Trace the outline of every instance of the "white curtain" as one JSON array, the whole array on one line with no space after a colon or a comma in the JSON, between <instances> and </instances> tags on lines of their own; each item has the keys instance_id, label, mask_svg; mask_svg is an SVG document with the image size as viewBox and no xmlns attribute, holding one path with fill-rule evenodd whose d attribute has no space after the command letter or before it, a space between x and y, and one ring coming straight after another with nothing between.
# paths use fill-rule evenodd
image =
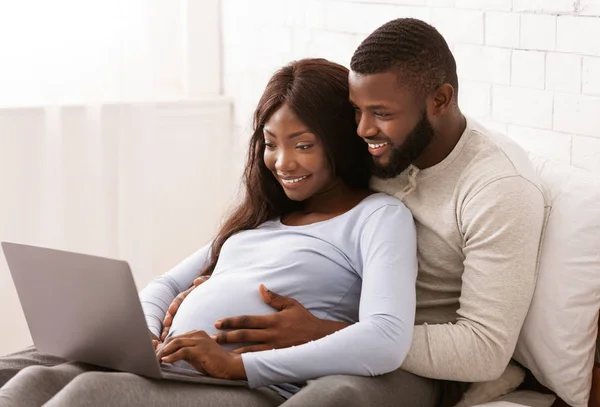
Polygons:
<instances>
[{"instance_id":1,"label":"white curtain","mask_svg":"<svg viewBox=\"0 0 600 407\"><path fill-rule=\"evenodd\" d=\"M0 109L0 240L15 241L124 259L130 262L139 288L154 276L163 272L211 238L229 204L238 184L231 168L231 107L226 99L215 99L198 102L169 102L161 104L128 104L18 109ZM23 345L27 332L4 259L0 263L0 316L5 323L0 343L0 353Z\"/></svg>"},{"instance_id":2,"label":"white curtain","mask_svg":"<svg viewBox=\"0 0 600 407\"><path fill-rule=\"evenodd\" d=\"M82 104L104 102L175 100L218 94L220 90L219 0L17 0L0 0L0 107L6 107L57 104Z\"/></svg>"},{"instance_id":3,"label":"white curtain","mask_svg":"<svg viewBox=\"0 0 600 407\"><path fill-rule=\"evenodd\" d=\"M15 241L124 259L130 262L139 288L209 240L213 235L237 188L237 179L232 162L237 157L231 138L231 102L220 96L218 20L218 0L106 0L102 2L81 0L26 0L16 1L0 0L0 240ZM28 331L4 258L0 255L0 317L4 322L0 343L0 354L16 350L30 343Z\"/></svg>"}]
</instances>

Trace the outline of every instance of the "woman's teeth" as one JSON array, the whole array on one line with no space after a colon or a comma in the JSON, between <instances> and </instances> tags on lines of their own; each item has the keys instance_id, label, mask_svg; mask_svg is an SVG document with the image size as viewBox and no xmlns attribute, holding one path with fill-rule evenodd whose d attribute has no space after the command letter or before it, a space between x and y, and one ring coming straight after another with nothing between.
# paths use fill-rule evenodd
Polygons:
<instances>
[{"instance_id":1,"label":"woman's teeth","mask_svg":"<svg viewBox=\"0 0 600 407\"><path fill-rule=\"evenodd\" d=\"M292 179L283 179L282 177L282 182L288 184L296 183L308 177L306 176L301 177Z\"/></svg>"},{"instance_id":2,"label":"woman's teeth","mask_svg":"<svg viewBox=\"0 0 600 407\"><path fill-rule=\"evenodd\" d=\"M382 147L388 144L388 142L386 142L384 143L376 144L368 143L369 148L373 149L377 149Z\"/></svg>"}]
</instances>

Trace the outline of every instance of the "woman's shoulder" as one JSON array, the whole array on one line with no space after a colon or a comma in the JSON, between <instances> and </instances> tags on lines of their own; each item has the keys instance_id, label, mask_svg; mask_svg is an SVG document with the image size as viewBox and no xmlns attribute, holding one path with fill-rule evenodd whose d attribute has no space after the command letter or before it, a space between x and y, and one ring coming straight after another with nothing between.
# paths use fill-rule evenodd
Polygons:
<instances>
[{"instance_id":1,"label":"woman's shoulder","mask_svg":"<svg viewBox=\"0 0 600 407\"><path fill-rule=\"evenodd\" d=\"M365 198L357 205L357 209L365 212L376 211L381 208L388 206L396 207L400 210L407 209L402 201L395 197L382 192L375 192Z\"/></svg>"},{"instance_id":2,"label":"woman's shoulder","mask_svg":"<svg viewBox=\"0 0 600 407\"><path fill-rule=\"evenodd\" d=\"M363 224L368 220L377 218L384 222L387 220L392 221L398 217L403 218L408 216L413 217L409 210L402 201L394 197L384 193L373 193L361 201L354 209L358 223L358 225Z\"/></svg>"}]
</instances>

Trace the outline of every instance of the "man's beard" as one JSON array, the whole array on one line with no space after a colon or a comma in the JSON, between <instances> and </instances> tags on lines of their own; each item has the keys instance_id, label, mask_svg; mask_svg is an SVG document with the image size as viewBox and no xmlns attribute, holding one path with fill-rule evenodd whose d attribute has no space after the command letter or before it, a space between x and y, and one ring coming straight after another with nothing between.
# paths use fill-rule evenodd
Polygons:
<instances>
[{"instance_id":1,"label":"man's beard","mask_svg":"<svg viewBox=\"0 0 600 407\"><path fill-rule=\"evenodd\" d=\"M384 179L393 178L399 175L423 153L434 137L434 130L429 121L426 112L424 111L421 119L409 134L404 142L398 146L392 146L390 152L390 158L388 164L380 164L374 156L372 163L372 175L376 177Z\"/></svg>"}]
</instances>

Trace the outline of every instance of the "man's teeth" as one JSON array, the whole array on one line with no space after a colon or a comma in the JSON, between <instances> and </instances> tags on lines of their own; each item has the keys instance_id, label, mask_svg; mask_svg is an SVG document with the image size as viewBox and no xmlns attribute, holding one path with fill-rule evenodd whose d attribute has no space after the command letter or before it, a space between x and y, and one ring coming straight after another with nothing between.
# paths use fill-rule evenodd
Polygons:
<instances>
[{"instance_id":1,"label":"man's teeth","mask_svg":"<svg viewBox=\"0 0 600 407\"><path fill-rule=\"evenodd\" d=\"M288 184L295 183L296 183L308 177L306 176L301 177L292 179L282 179L283 182Z\"/></svg>"},{"instance_id":2,"label":"man's teeth","mask_svg":"<svg viewBox=\"0 0 600 407\"><path fill-rule=\"evenodd\" d=\"M369 148L375 149L380 148L388 144L388 142L383 143L377 144L368 143Z\"/></svg>"}]
</instances>

